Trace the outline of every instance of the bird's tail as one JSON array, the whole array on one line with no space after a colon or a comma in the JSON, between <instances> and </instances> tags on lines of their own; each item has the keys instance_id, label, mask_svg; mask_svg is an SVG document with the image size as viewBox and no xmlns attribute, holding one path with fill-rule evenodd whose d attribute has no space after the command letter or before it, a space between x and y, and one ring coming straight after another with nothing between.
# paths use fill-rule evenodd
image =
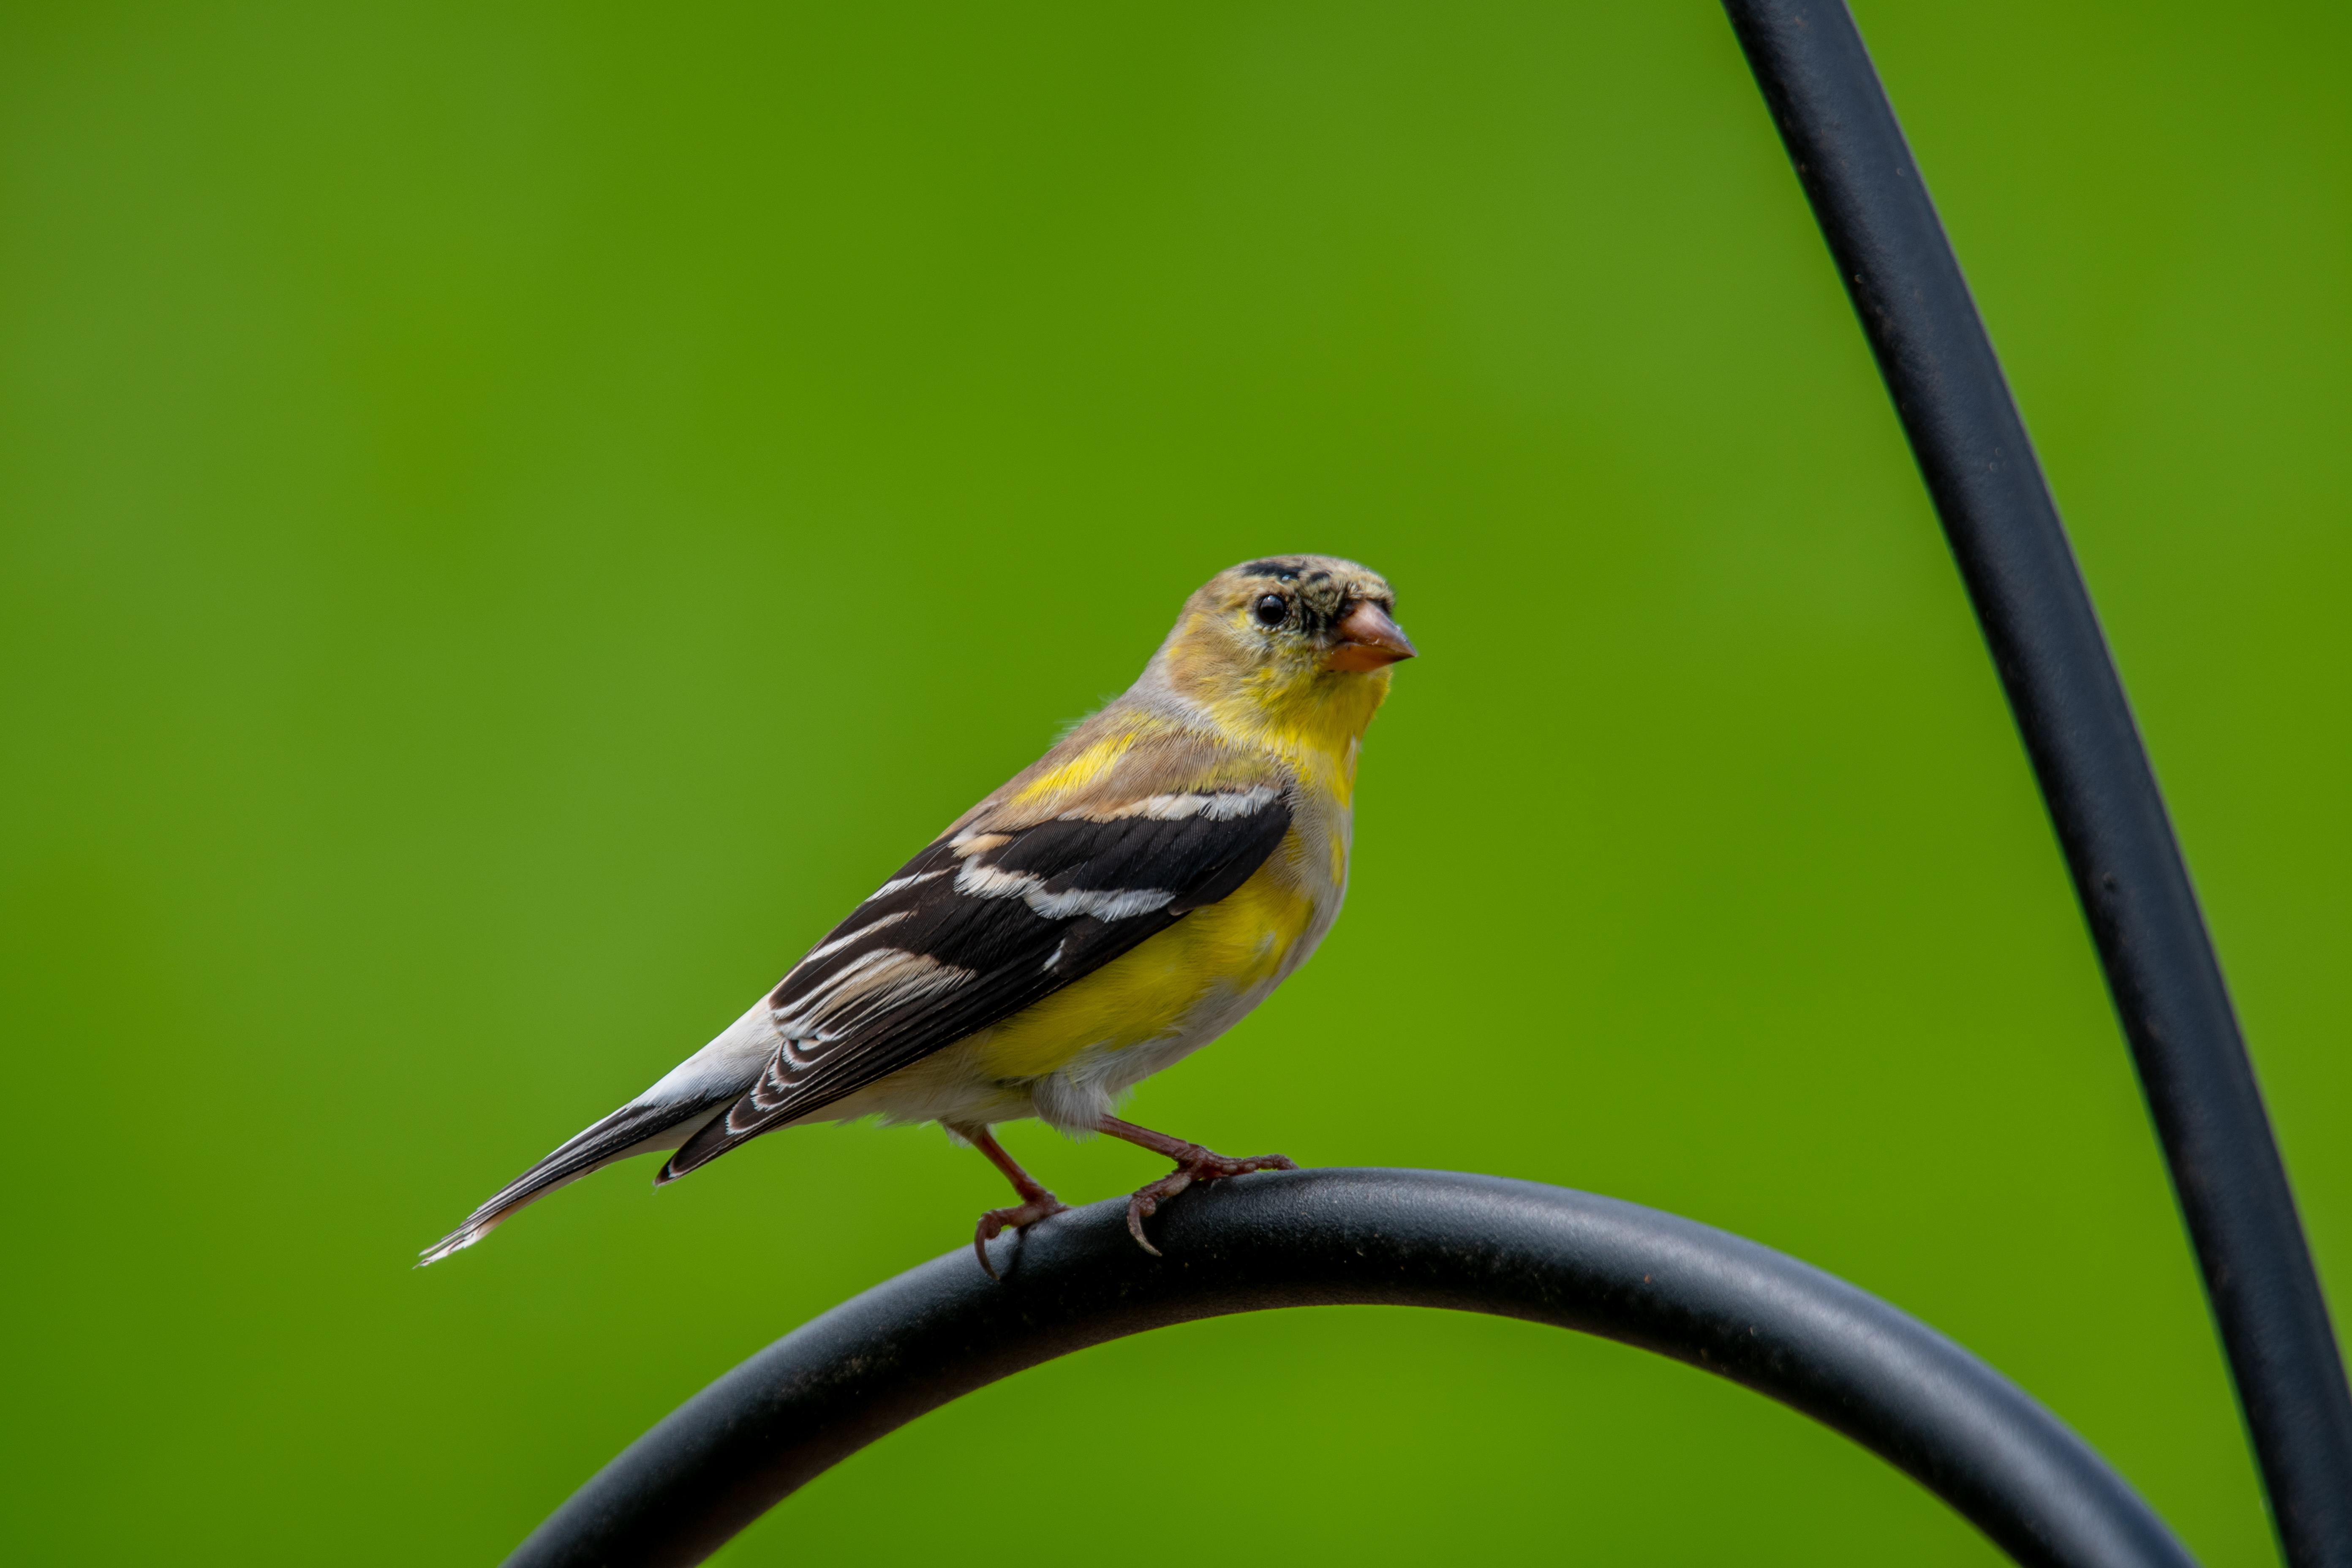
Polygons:
<instances>
[{"instance_id":1,"label":"bird's tail","mask_svg":"<svg viewBox=\"0 0 2352 1568\"><path fill-rule=\"evenodd\" d=\"M421 1253L417 1268L432 1264L478 1242L510 1215L541 1196L606 1164L639 1152L677 1148L735 1098L735 1090L721 1093L656 1100L640 1099L615 1110L562 1144L480 1205L461 1226Z\"/></svg>"}]
</instances>

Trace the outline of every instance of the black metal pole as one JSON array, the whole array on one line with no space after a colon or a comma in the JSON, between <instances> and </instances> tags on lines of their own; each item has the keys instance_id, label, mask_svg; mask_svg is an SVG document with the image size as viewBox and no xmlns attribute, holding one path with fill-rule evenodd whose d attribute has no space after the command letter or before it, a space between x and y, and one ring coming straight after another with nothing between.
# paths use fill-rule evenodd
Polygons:
<instances>
[{"instance_id":1,"label":"black metal pole","mask_svg":"<svg viewBox=\"0 0 2352 1568\"><path fill-rule=\"evenodd\" d=\"M1855 25L1843 0L1724 0L1855 307L1954 551L2053 817L2125 1029L2221 1332L2286 1558L2298 1568L2352 1568L2352 1400L2321 1290L2231 1004L2147 755L2042 470L1948 241Z\"/></svg>"},{"instance_id":2,"label":"black metal pole","mask_svg":"<svg viewBox=\"0 0 2352 1568\"><path fill-rule=\"evenodd\" d=\"M1187 1192L1152 1222L1165 1258L1147 1257L1126 1233L1124 1198L1061 1215L993 1247L1003 1283L986 1277L967 1247L918 1268L817 1318L741 1364L647 1432L548 1519L508 1560L508 1568L662 1568L700 1562L775 1502L868 1443L961 1394L1047 1360L1109 1340L1182 1321L1268 1308L1355 1303L1413 1305L1507 1315L1602 1335L1685 1361L1780 1400L1867 1446L1937 1493L2019 1562L2055 1568L2195 1568L2187 1552L2124 1481L2049 1412L1959 1346L1852 1285L1749 1241L1677 1217L1607 1198L1493 1177L1397 1170L1320 1170L1251 1176ZM1280 1463L1281 1438L1267 1437L1266 1462Z\"/></svg>"}]
</instances>

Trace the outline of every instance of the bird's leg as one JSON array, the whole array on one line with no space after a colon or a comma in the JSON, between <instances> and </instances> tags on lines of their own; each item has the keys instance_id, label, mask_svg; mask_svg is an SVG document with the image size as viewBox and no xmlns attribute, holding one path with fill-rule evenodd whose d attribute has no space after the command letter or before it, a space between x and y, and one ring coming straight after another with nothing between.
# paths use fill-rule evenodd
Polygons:
<instances>
[{"instance_id":1,"label":"bird's leg","mask_svg":"<svg viewBox=\"0 0 2352 1568\"><path fill-rule=\"evenodd\" d=\"M1105 1114L1097 1124L1100 1131L1159 1153L1177 1163L1175 1171L1131 1194L1127 1223L1133 1237L1145 1251L1158 1258L1161 1253L1146 1238L1143 1220L1155 1213L1160 1203L1174 1196L1197 1182L1206 1182L1264 1170L1295 1171L1300 1168L1290 1158L1278 1154L1237 1158L1219 1155L1199 1144L1187 1142Z\"/></svg>"},{"instance_id":2,"label":"bird's leg","mask_svg":"<svg viewBox=\"0 0 2352 1568\"><path fill-rule=\"evenodd\" d=\"M989 1258L985 1245L1007 1228L1018 1230L1068 1208L1033 1177L998 1143L989 1126L952 1128L957 1134L971 1143L1004 1174L1024 1202L1015 1206L989 1211L981 1217L975 1234L975 1250L982 1268L993 1279L1001 1278Z\"/></svg>"}]
</instances>

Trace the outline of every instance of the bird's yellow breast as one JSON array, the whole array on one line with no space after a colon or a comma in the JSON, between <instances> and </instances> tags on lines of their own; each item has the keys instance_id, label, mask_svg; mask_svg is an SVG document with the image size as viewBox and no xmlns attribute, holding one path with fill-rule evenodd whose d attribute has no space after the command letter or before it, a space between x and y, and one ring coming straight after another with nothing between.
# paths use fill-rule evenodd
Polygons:
<instances>
[{"instance_id":1,"label":"bird's yellow breast","mask_svg":"<svg viewBox=\"0 0 2352 1568\"><path fill-rule=\"evenodd\" d=\"M1275 978L1289 951L1313 921L1316 908L1287 869L1295 844L1288 839L1247 882L1227 898L1192 912L1096 972L1022 1011L974 1041L982 1072L1005 1081L1042 1077L1064 1067L1090 1047L1123 1048L1166 1037L1221 986L1227 994L1244 993Z\"/></svg>"}]
</instances>

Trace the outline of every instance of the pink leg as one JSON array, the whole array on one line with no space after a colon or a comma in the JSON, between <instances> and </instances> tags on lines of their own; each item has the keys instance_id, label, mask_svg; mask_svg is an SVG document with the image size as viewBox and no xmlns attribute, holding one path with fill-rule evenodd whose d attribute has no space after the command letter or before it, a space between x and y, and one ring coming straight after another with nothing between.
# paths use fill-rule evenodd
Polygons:
<instances>
[{"instance_id":1,"label":"pink leg","mask_svg":"<svg viewBox=\"0 0 2352 1568\"><path fill-rule=\"evenodd\" d=\"M1136 1192L1129 1200L1129 1233L1143 1249L1156 1258L1161 1254L1147 1238L1142 1221L1155 1213L1160 1203L1179 1194L1196 1182L1207 1182L1263 1170L1298 1170L1295 1162L1280 1154L1238 1158L1219 1155L1196 1143L1191 1143L1106 1115L1097 1123L1099 1131L1159 1153L1177 1163L1175 1171Z\"/></svg>"},{"instance_id":2,"label":"pink leg","mask_svg":"<svg viewBox=\"0 0 2352 1568\"><path fill-rule=\"evenodd\" d=\"M1023 1202L1015 1206L989 1211L981 1217L975 1234L975 1252L983 1269L993 1279L1000 1278L986 1251L986 1243L1008 1228L1018 1230L1068 1208L1031 1175L1002 1148L987 1126L953 1128L984 1155L1007 1177Z\"/></svg>"}]
</instances>

